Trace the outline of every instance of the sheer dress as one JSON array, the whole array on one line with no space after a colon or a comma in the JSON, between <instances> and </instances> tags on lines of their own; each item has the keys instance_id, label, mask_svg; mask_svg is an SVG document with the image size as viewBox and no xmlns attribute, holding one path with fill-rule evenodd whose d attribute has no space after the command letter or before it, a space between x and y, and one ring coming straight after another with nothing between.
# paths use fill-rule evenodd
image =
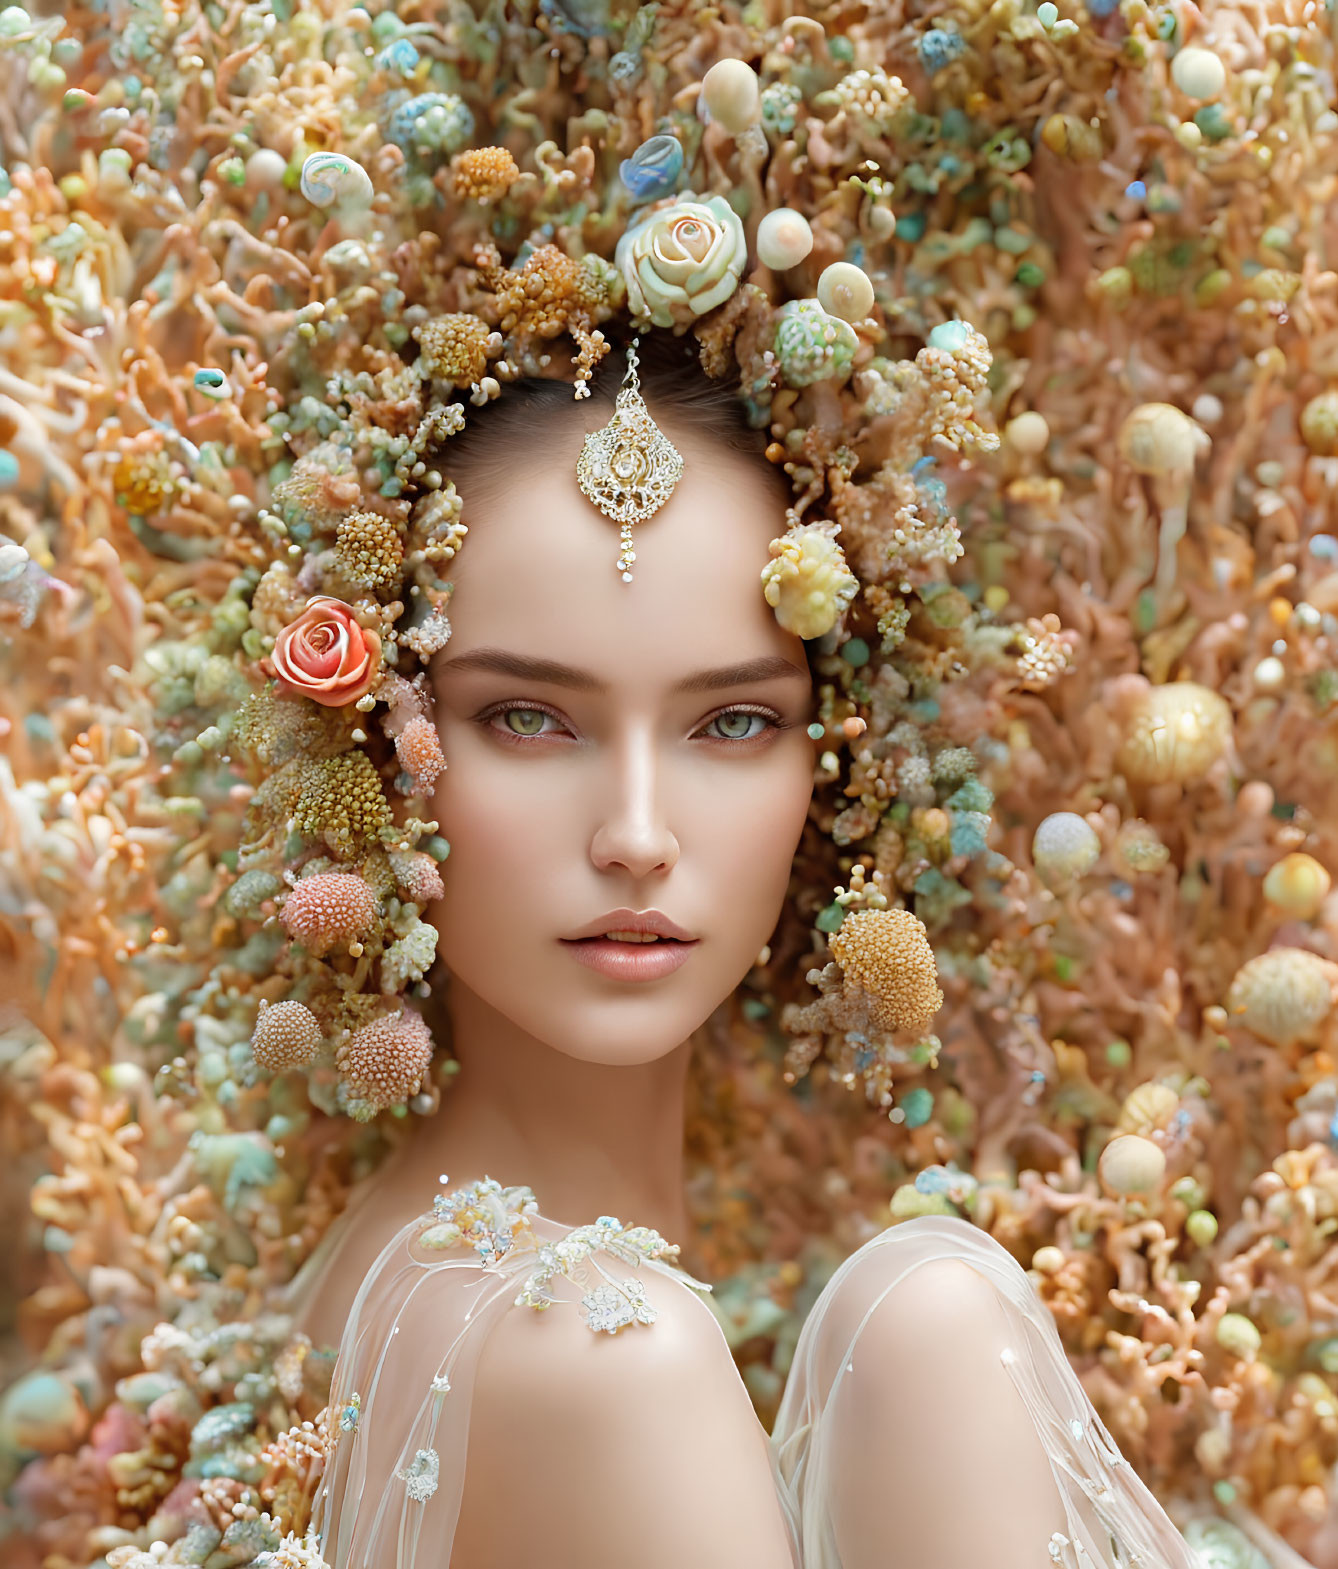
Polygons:
<instances>
[{"instance_id":1,"label":"sheer dress","mask_svg":"<svg viewBox=\"0 0 1338 1569\"><path fill-rule=\"evenodd\" d=\"M888 1403L868 1397L887 1351L878 1326L947 1260L973 1270L982 1331L960 1366L967 1412L990 1412L986 1387L992 1379L1003 1392L1013 1443L1031 1446L1048 1496L1041 1511L1056 1523L1022 1554L1039 1569L1202 1569L1198 1556L1120 1453L1070 1365L1051 1315L1018 1262L987 1233L960 1217L929 1216L903 1220L875 1236L837 1268L803 1324L769 1447L773 1480L788 1532L793 1569L850 1569L870 1531L892 1530L908 1561L951 1563L951 1522L962 1517L963 1480L950 1461L921 1465L912 1457L878 1471L875 1503L849 1499L856 1457L887 1448ZM725 1335L703 1295L712 1289L677 1267L674 1249L658 1233L606 1216L574 1230L544 1217L531 1190L486 1180L437 1196L432 1208L391 1237L362 1283L342 1337L329 1401L333 1444L315 1501L312 1526L329 1569L439 1569L448 1564L463 1497L471 1394L483 1346L503 1314L532 1311L578 1312L594 1335L654 1333L655 1312L644 1291L651 1274L671 1279ZM911 1357L899 1373L903 1410L941 1414L946 1400L943 1369ZM972 1489L998 1522L1021 1503L1005 1491L993 1499Z\"/></svg>"}]
</instances>

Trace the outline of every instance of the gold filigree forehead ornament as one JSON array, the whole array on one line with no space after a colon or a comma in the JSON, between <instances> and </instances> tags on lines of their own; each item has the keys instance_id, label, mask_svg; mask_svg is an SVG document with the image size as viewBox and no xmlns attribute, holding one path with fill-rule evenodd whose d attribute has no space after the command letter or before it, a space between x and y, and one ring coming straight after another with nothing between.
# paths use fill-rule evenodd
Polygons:
<instances>
[{"instance_id":1,"label":"gold filigree forehead ornament","mask_svg":"<svg viewBox=\"0 0 1338 1569\"><path fill-rule=\"evenodd\" d=\"M667 502L683 473L684 460L653 420L639 392L637 341L634 337L629 347L627 373L616 399L614 414L606 426L586 436L575 472L582 491L597 508L619 523L621 552L617 565L624 582L632 582L631 564L635 559L631 526L651 516Z\"/></svg>"}]
</instances>

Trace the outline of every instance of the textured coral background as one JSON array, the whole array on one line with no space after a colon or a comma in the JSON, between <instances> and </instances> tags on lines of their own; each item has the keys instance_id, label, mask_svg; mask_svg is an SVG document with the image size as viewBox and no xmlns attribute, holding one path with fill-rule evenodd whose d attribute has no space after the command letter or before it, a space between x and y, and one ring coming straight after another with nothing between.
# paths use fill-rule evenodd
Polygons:
<instances>
[{"instance_id":1,"label":"textured coral background","mask_svg":"<svg viewBox=\"0 0 1338 1569\"><path fill-rule=\"evenodd\" d=\"M863 592L816 649L829 750L776 951L714 1022L694 1074L692 1195L748 1388L769 1420L803 1314L841 1258L893 1220L933 1210L969 1215L1029 1267L1093 1399L1129 1459L1227 1565L1338 1564L1337 1048L1333 1008L1338 569L1338 309L1334 13L1314 1L871 4L630 7L619 0L291 5L113 3L0 12L0 1227L5 1240L0 1465L6 1566L147 1568L155 1539L176 1563L250 1565L300 1528L331 1359L294 1338L274 1297L403 1120L357 1119L330 1060L309 1075L255 1071L257 1006L344 977L348 1029L374 1016L369 965L294 952L275 913L288 787L267 785L288 746L351 757L348 729L287 731L260 700L264 655L324 572L358 570L382 632L395 625L400 565L431 601L452 548L453 502L418 493L451 388L468 389L506 344L518 370L597 351L591 331L623 308L613 256L630 204L617 170L655 132L681 140L694 190L728 195L752 239L764 211L789 204L812 222L814 253L780 279L761 266L696 330L709 365L739 364L752 416L772 426L807 518L834 521ZM406 892L434 852L387 730L354 762L303 779L302 818L316 840L342 815L373 843L383 799L405 837L395 921L376 935L411 975L416 916ZM946 999L929 1036L903 1027L926 974L877 948L861 990L831 944L843 911L887 899L924 921ZM776 310L842 258L867 270L876 300L851 356L804 386L820 346L779 332ZM735 140L696 112L704 70L736 55L762 80L762 124ZM441 1042L426 1098L449 1092L449 1046ZM336 559L289 576L314 540ZM486 332L431 326L478 311Z\"/></svg>"}]
</instances>

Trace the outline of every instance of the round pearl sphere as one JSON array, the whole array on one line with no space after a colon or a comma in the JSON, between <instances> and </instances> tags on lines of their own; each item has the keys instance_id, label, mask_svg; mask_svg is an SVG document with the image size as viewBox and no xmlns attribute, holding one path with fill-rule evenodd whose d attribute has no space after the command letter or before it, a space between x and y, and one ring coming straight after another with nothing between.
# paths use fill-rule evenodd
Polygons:
<instances>
[{"instance_id":1,"label":"round pearl sphere","mask_svg":"<svg viewBox=\"0 0 1338 1569\"><path fill-rule=\"evenodd\" d=\"M1201 47L1189 46L1180 50L1171 61L1171 73L1174 83L1186 96L1200 100L1216 99L1225 87L1226 74L1222 59L1212 51Z\"/></svg>"},{"instance_id":2,"label":"round pearl sphere","mask_svg":"<svg viewBox=\"0 0 1338 1569\"><path fill-rule=\"evenodd\" d=\"M1200 424L1206 427L1212 427L1220 423L1225 414L1225 410L1221 400L1211 393L1201 393L1195 399L1191 409L1192 417Z\"/></svg>"},{"instance_id":3,"label":"round pearl sphere","mask_svg":"<svg viewBox=\"0 0 1338 1569\"><path fill-rule=\"evenodd\" d=\"M1006 428L1007 439L1014 450L1022 456L1035 456L1044 451L1050 439L1049 427L1043 416L1034 411L1024 411L1009 422Z\"/></svg>"},{"instance_id":4,"label":"round pearl sphere","mask_svg":"<svg viewBox=\"0 0 1338 1569\"><path fill-rule=\"evenodd\" d=\"M1253 683L1260 692L1271 694L1280 691L1286 683L1286 669L1278 658L1270 655L1259 661L1252 674Z\"/></svg>"},{"instance_id":5,"label":"round pearl sphere","mask_svg":"<svg viewBox=\"0 0 1338 1569\"><path fill-rule=\"evenodd\" d=\"M281 183L287 167L287 162L277 150L261 147L251 153L246 162L246 179L251 186L262 188L277 188Z\"/></svg>"},{"instance_id":6,"label":"round pearl sphere","mask_svg":"<svg viewBox=\"0 0 1338 1569\"><path fill-rule=\"evenodd\" d=\"M793 209L781 208L767 213L759 223L757 234L757 254L762 264L774 270L784 270L796 265L807 257L814 243L811 228L805 216Z\"/></svg>"},{"instance_id":7,"label":"round pearl sphere","mask_svg":"<svg viewBox=\"0 0 1338 1569\"><path fill-rule=\"evenodd\" d=\"M874 302L874 292L872 282L863 270L851 263L837 262L826 267L818 279L817 298L827 313L849 323L860 323L867 318Z\"/></svg>"},{"instance_id":8,"label":"round pearl sphere","mask_svg":"<svg viewBox=\"0 0 1338 1569\"><path fill-rule=\"evenodd\" d=\"M1108 1189L1115 1194L1128 1196L1153 1194L1158 1189L1165 1172L1165 1155L1159 1145L1139 1135L1128 1134L1114 1137L1103 1151L1098 1162L1099 1176Z\"/></svg>"},{"instance_id":9,"label":"round pearl sphere","mask_svg":"<svg viewBox=\"0 0 1338 1569\"><path fill-rule=\"evenodd\" d=\"M702 93L711 121L735 137L747 130L761 119L760 87L756 73L746 62L736 59L727 59L718 62L707 71L702 81Z\"/></svg>"},{"instance_id":10,"label":"round pearl sphere","mask_svg":"<svg viewBox=\"0 0 1338 1569\"><path fill-rule=\"evenodd\" d=\"M1219 1319L1215 1334L1216 1341L1230 1352L1243 1360L1250 1361L1257 1355L1262 1345L1262 1336L1257 1326L1245 1315L1237 1313L1226 1313Z\"/></svg>"}]
</instances>

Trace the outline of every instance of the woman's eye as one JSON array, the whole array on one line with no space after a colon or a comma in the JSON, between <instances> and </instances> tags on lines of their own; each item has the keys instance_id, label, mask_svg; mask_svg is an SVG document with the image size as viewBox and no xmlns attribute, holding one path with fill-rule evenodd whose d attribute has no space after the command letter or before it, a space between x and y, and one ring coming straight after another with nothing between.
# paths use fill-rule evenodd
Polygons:
<instances>
[{"instance_id":1,"label":"woman's eye","mask_svg":"<svg viewBox=\"0 0 1338 1569\"><path fill-rule=\"evenodd\" d=\"M717 715L707 724L720 726L720 738L733 741L750 740L761 736L768 727L778 728L778 721L771 715L754 710L734 709ZM753 721L759 721L757 728L749 728Z\"/></svg>"},{"instance_id":2,"label":"woman's eye","mask_svg":"<svg viewBox=\"0 0 1338 1569\"><path fill-rule=\"evenodd\" d=\"M508 732L513 735L530 737L543 733L543 721L552 717L547 711L528 707L513 706L505 709L495 710L490 718L501 717Z\"/></svg>"}]
</instances>

